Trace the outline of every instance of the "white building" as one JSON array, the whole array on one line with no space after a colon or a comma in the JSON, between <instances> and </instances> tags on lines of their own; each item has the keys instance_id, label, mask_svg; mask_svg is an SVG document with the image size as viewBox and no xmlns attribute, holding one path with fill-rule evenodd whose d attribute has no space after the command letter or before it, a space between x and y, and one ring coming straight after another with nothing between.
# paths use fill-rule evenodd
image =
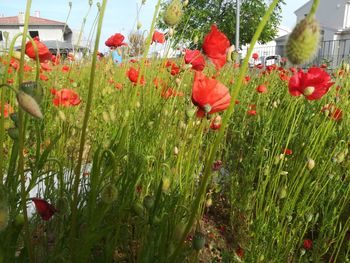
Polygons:
<instances>
[{"instance_id":1,"label":"white building","mask_svg":"<svg viewBox=\"0 0 350 263\"><path fill-rule=\"evenodd\" d=\"M52 53L56 53L59 48L61 54L70 52L74 50L73 44L74 45L73 41L76 37L74 36L72 31L69 26L62 22L41 18L39 11L35 11L34 16L30 16L28 28L29 34L32 38L38 36L42 42L46 44ZM24 22L24 13L20 12L17 16L12 16L8 17L0 16L0 50L2 50L9 47L10 43L16 34L23 32ZM20 47L21 43L21 38L18 38L15 44L15 47ZM8 40L6 44L6 35L8 35ZM83 48L81 44L78 49ZM84 41L84 38L81 39Z\"/></svg>"},{"instance_id":2,"label":"white building","mask_svg":"<svg viewBox=\"0 0 350 263\"><path fill-rule=\"evenodd\" d=\"M350 39L350 0L320 0L318 8L316 12L316 18L319 22L321 27L321 32L322 36L321 41L337 40L346 39ZM312 6L313 0L311 0L299 8L294 12L297 17L297 22L303 19L309 12Z\"/></svg>"}]
</instances>

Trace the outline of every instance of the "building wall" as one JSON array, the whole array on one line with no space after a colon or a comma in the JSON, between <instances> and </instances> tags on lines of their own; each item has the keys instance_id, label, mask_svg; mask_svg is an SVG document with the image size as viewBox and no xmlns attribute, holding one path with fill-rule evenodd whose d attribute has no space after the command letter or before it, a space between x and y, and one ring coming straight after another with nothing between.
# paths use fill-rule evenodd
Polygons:
<instances>
[{"instance_id":1,"label":"building wall","mask_svg":"<svg viewBox=\"0 0 350 263\"><path fill-rule=\"evenodd\" d=\"M324 40L334 40L334 33L343 28L344 26L346 6L348 0L321 0L318 8L316 12L316 17L324 31ZM309 12L311 8L313 0L309 2L296 11L295 12L297 18L297 22L303 19Z\"/></svg>"},{"instance_id":2,"label":"building wall","mask_svg":"<svg viewBox=\"0 0 350 263\"><path fill-rule=\"evenodd\" d=\"M63 27L61 26L29 26L29 31L39 31L39 37L42 41L51 40L57 40L62 41L62 37ZM19 33L23 31L23 26L0 26L0 31L4 32L5 31L9 32L9 41L11 42L14 36ZM17 46L21 45L21 38L20 38L16 41L15 46ZM0 42L0 46L4 47L5 43ZM69 40L71 39L66 39Z\"/></svg>"}]
</instances>

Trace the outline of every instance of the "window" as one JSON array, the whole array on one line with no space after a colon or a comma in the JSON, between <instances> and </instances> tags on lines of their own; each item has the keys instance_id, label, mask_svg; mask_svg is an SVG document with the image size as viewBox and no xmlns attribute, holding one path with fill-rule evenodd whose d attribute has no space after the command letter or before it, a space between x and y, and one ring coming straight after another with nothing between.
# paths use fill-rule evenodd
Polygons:
<instances>
[{"instance_id":1,"label":"window","mask_svg":"<svg viewBox=\"0 0 350 263\"><path fill-rule=\"evenodd\" d=\"M2 31L0 31L0 41L3 41L3 38Z\"/></svg>"},{"instance_id":2,"label":"window","mask_svg":"<svg viewBox=\"0 0 350 263\"><path fill-rule=\"evenodd\" d=\"M29 33L32 38L37 37L39 37L39 32L37 31L29 31Z\"/></svg>"}]
</instances>

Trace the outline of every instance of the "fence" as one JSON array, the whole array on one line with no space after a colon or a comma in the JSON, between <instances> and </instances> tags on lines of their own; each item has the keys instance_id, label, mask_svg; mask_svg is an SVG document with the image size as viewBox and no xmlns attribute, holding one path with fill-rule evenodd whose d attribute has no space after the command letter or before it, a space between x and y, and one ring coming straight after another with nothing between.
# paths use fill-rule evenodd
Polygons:
<instances>
[{"instance_id":1,"label":"fence","mask_svg":"<svg viewBox=\"0 0 350 263\"><path fill-rule=\"evenodd\" d=\"M350 62L350 39L345 39L343 40L334 40L324 41L320 42L319 49L315 57L312 61L307 64L311 65L314 64L319 65L323 63L328 63L330 67L336 67L341 64L342 61ZM285 45L277 45L275 46L261 46L254 48L253 52L258 53L260 57L264 57L268 56L275 55L285 56ZM243 50L243 57L246 51Z\"/></svg>"}]
</instances>

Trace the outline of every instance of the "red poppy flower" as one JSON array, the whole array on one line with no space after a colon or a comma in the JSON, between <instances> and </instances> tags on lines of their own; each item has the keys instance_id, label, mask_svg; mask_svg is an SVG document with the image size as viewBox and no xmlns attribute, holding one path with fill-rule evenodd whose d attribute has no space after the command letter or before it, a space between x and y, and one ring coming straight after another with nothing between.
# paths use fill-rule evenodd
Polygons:
<instances>
[{"instance_id":1,"label":"red poppy flower","mask_svg":"<svg viewBox=\"0 0 350 263\"><path fill-rule=\"evenodd\" d=\"M156 31L153 33L152 40L152 44L153 42L162 44L165 43L166 39L165 40L165 35L163 33Z\"/></svg>"},{"instance_id":2,"label":"red poppy flower","mask_svg":"<svg viewBox=\"0 0 350 263\"><path fill-rule=\"evenodd\" d=\"M208 78L200 71L196 71L192 91L192 103L198 107L197 116L202 117L206 114L204 113L210 114L221 111L225 110L229 106L231 98L229 91L223 84L218 81L214 79Z\"/></svg>"},{"instance_id":3,"label":"red poppy flower","mask_svg":"<svg viewBox=\"0 0 350 263\"><path fill-rule=\"evenodd\" d=\"M220 115L219 115L214 118L213 119L211 123L210 127L212 130L216 130L220 129L222 123L222 119Z\"/></svg>"},{"instance_id":4,"label":"red poppy flower","mask_svg":"<svg viewBox=\"0 0 350 263\"><path fill-rule=\"evenodd\" d=\"M39 58L40 62L45 62L46 60L50 60L52 57L52 55L46 45L41 42L40 41L38 37L36 37L33 39L37 47L38 53ZM36 58L36 54L34 50L34 48L30 40L26 44L25 51L26 55L31 58L35 60Z\"/></svg>"},{"instance_id":5,"label":"red poppy flower","mask_svg":"<svg viewBox=\"0 0 350 263\"><path fill-rule=\"evenodd\" d=\"M312 249L313 244L312 240L308 239L306 239L303 241L303 245L304 249L308 250Z\"/></svg>"},{"instance_id":6,"label":"red poppy flower","mask_svg":"<svg viewBox=\"0 0 350 263\"><path fill-rule=\"evenodd\" d=\"M14 111L12 107L7 103L5 103L3 108L4 114L4 118L8 118L9 114L13 113ZM0 117L2 113L0 111Z\"/></svg>"},{"instance_id":7,"label":"red poppy flower","mask_svg":"<svg viewBox=\"0 0 350 263\"><path fill-rule=\"evenodd\" d=\"M313 67L309 69L306 73L301 70L297 73L292 76L289 81L289 93L293 96L299 96L303 94L307 100L315 100L319 99L328 92L330 88L335 82L330 82L331 78L327 72L320 68Z\"/></svg>"},{"instance_id":8,"label":"red poppy flower","mask_svg":"<svg viewBox=\"0 0 350 263\"><path fill-rule=\"evenodd\" d=\"M284 154L287 155L292 155L293 151L291 149L285 148L283 151Z\"/></svg>"},{"instance_id":9,"label":"red poppy flower","mask_svg":"<svg viewBox=\"0 0 350 263\"><path fill-rule=\"evenodd\" d=\"M125 38L122 34L118 33L116 33L110 37L105 41L105 45L109 47L116 48L122 46L126 46L127 44L123 42Z\"/></svg>"},{"instance_id":10,"label":"red poppy flower","mask_svg":"<svg viewBox=\"0 0 350 263\"><path fill-rule=\"evenodd\" d=\"M222 161L220 160L218 160L214 162L213 165L212 170L215 171L219 171L222 166Z\"/></svg>"},{"instance_id":11,"label":"red poppy flower","mask_svg":"<svg viewBox=\"0 0 350 263\"><path fill-rule=\"evenodd\" d=\"M62 72L66 73L70 71L70 67L66 65L64 66L63 66L61 70L62 70Z\"/></svg>"},{"instance_id":12,"label":"red poppy flower","mask_svg":"<svg viewBox=\"0 0 350 263\"><path fill-rule=\"evenodd\" d=\"M137 83L139 76L139 71L132 67L129 67L131 68L127 71L127 75L131 82L133 82L135 84ZM140 84L143 85L145 83L144 76L141 76L140 80L139 81Z\"/></svg>"},{"instance_id":13,"label":"red poppy flower","mask_svg":"<svg viewBox=\"0 0 350 263\"><path fill-rule=\"evenodd\" d=\"M256 60L260 57L259 56L258 53L253 53L252 56L253 59Z\"/></svg>"},{"instance_id":14,"label":"red poppy flower","mask_svg":"<svg viewBox=\"0 0 350 263\"><path fill-rule=\"evenodd\" d=\"M236 252L236 254L239 258L243 259L244 255L244 249L242 247L238 246L238 247L235 252Z\"/></svg>"},{"instance_id":15,"label":"red poppy flower","mask_svg":"<svg viewBox=\"0 0 350 263\"><path fill-rule=\"evenodd\" d=\"M257 115L257 111L252 109L250 110L248 110L247 113L248 115L253 116Z\"/></svg>"},{"instance_id":16,"label":"red poppy flower","mask_svg":"<svg viewBox=\"0 0 350 263\"><path fill-rule=\"evenodd\" d=\"M219 69L225 65L226 61L226 52L227 50L230 46L230 42L226 35L222 33L222 32L218 30L216 25L212 25L211 27L211 31L208 33L204 39L203 45L202 47L205 53L210 59L213 62L217 69Z\"/></svg>"},{"instance_id":17,"label":"red poppy flower","mask_svg":"<svg viewBox=\"0 0 350 263\"><path fill-rule=\"evenodd\" d=\"M53 104L56 106L64 106L66 107L71 106L75 106L79 105L81 101L78 94L74 91L70 89L62 89L60 90L55 92L55 96L53 100Z\"/></svg>"},{"instance_id":18,"label":"red poppy flower","mask_svg":"<svg viewBox=\"0 0 350 263\"><path fill-rule=\"evenodd\" d=\"M262 85L260 85L256 88L257 92L262 93L268 92L267 91L267 87L266 86L261 84Z\"/></svg>"},{"instance_id":19,"label":"red poppy flower","mask_svg":"<svg viewBox=\"0 0 350 263\"><path fill-rule=\"evenodd\" d=\"M28 65L24 65L24 71L26 72L30 72L34 69L32 67Z\"/></svg>"},{"instance_id":20,"label":"red poppy flower","mask_svg":"<svg viewBox=\"0 0 350 263\"><path fill-rule=\"evenodd\" d=\"M336 107L331 103L326 105L322 108L321 112L326 112L328 113L328 117L336 121L340 121L342 119L343 115L343 114L342 110Z\"/></svg>"},{"instance_id":21,"label":"red poppy flower","mask_svg":"<svg viewBox=\"0 0 350 263\"><path fill-rule=\"evenodd\" d=\"M52 55L51 60L51 61L54 65L58 65L60 62L60 55L55 56L57 55Z\"/></svg>"},{"instance_id":22,"label":"red poppy flower","mask_svg":"<svg viewBox=\"0 0 350 263\"><path fill-rule=\"evenodd\" d=\"M186 64L191 64L193 69L197 71L202 71L205 67L205 60L203 56L199 50L192 50L186 49L184 59Z\"/></svg>"},{"instance_id":23,"label":"red poppy flower","mask_svg":"<svg viewBox=\"0 0 350 263\"><path fill-rule=\"evenodd\" d=\"M41 70L46 71L52 71L52 67L47 63L46 62L44 63L40 63L41 67Z\"/></svg>"},{"instance_id":24,"label":"red poppy flower","mask_svg":"<svg viewBox=\"0 0 350 263\"><path fill-rule=\"evenodd\" d=\"M10 62L10 66L16 70L19 68L19 64L17 60L13 58L11 58Z\"/></svg>"},{"instance_id":25,"label":"red poppy flower","mask_svg":"<svg viewBox=\"0 0 350 263\"><path fill-rule=\"evenodd\" d=\"M34 203L37 211L43 220L47 221L58 211L54 206L50 204L46 201L42 199L38 198L31 198L31 199Z\"/></svg>"},{"instance_id":26,"label":"red poppy flower","mask_svg":"<svg viewBox=\"0 0 350 263\"><path fill-rule=\"evenodd\" d=\"M46 75L42 74L39 75L39 76L42 81L47 81L49 79Z\"/></svg>"},{"instance_id":27,"label":"red poppy flower","mask_svg":"<svg viewBox=\"0 0 350 263\"><path fill-rule=\"evenodd\" d=\"M115 88L119 90L121 90L123 86L122 83L115 83Z\"/></svg>"}]
</instances>

